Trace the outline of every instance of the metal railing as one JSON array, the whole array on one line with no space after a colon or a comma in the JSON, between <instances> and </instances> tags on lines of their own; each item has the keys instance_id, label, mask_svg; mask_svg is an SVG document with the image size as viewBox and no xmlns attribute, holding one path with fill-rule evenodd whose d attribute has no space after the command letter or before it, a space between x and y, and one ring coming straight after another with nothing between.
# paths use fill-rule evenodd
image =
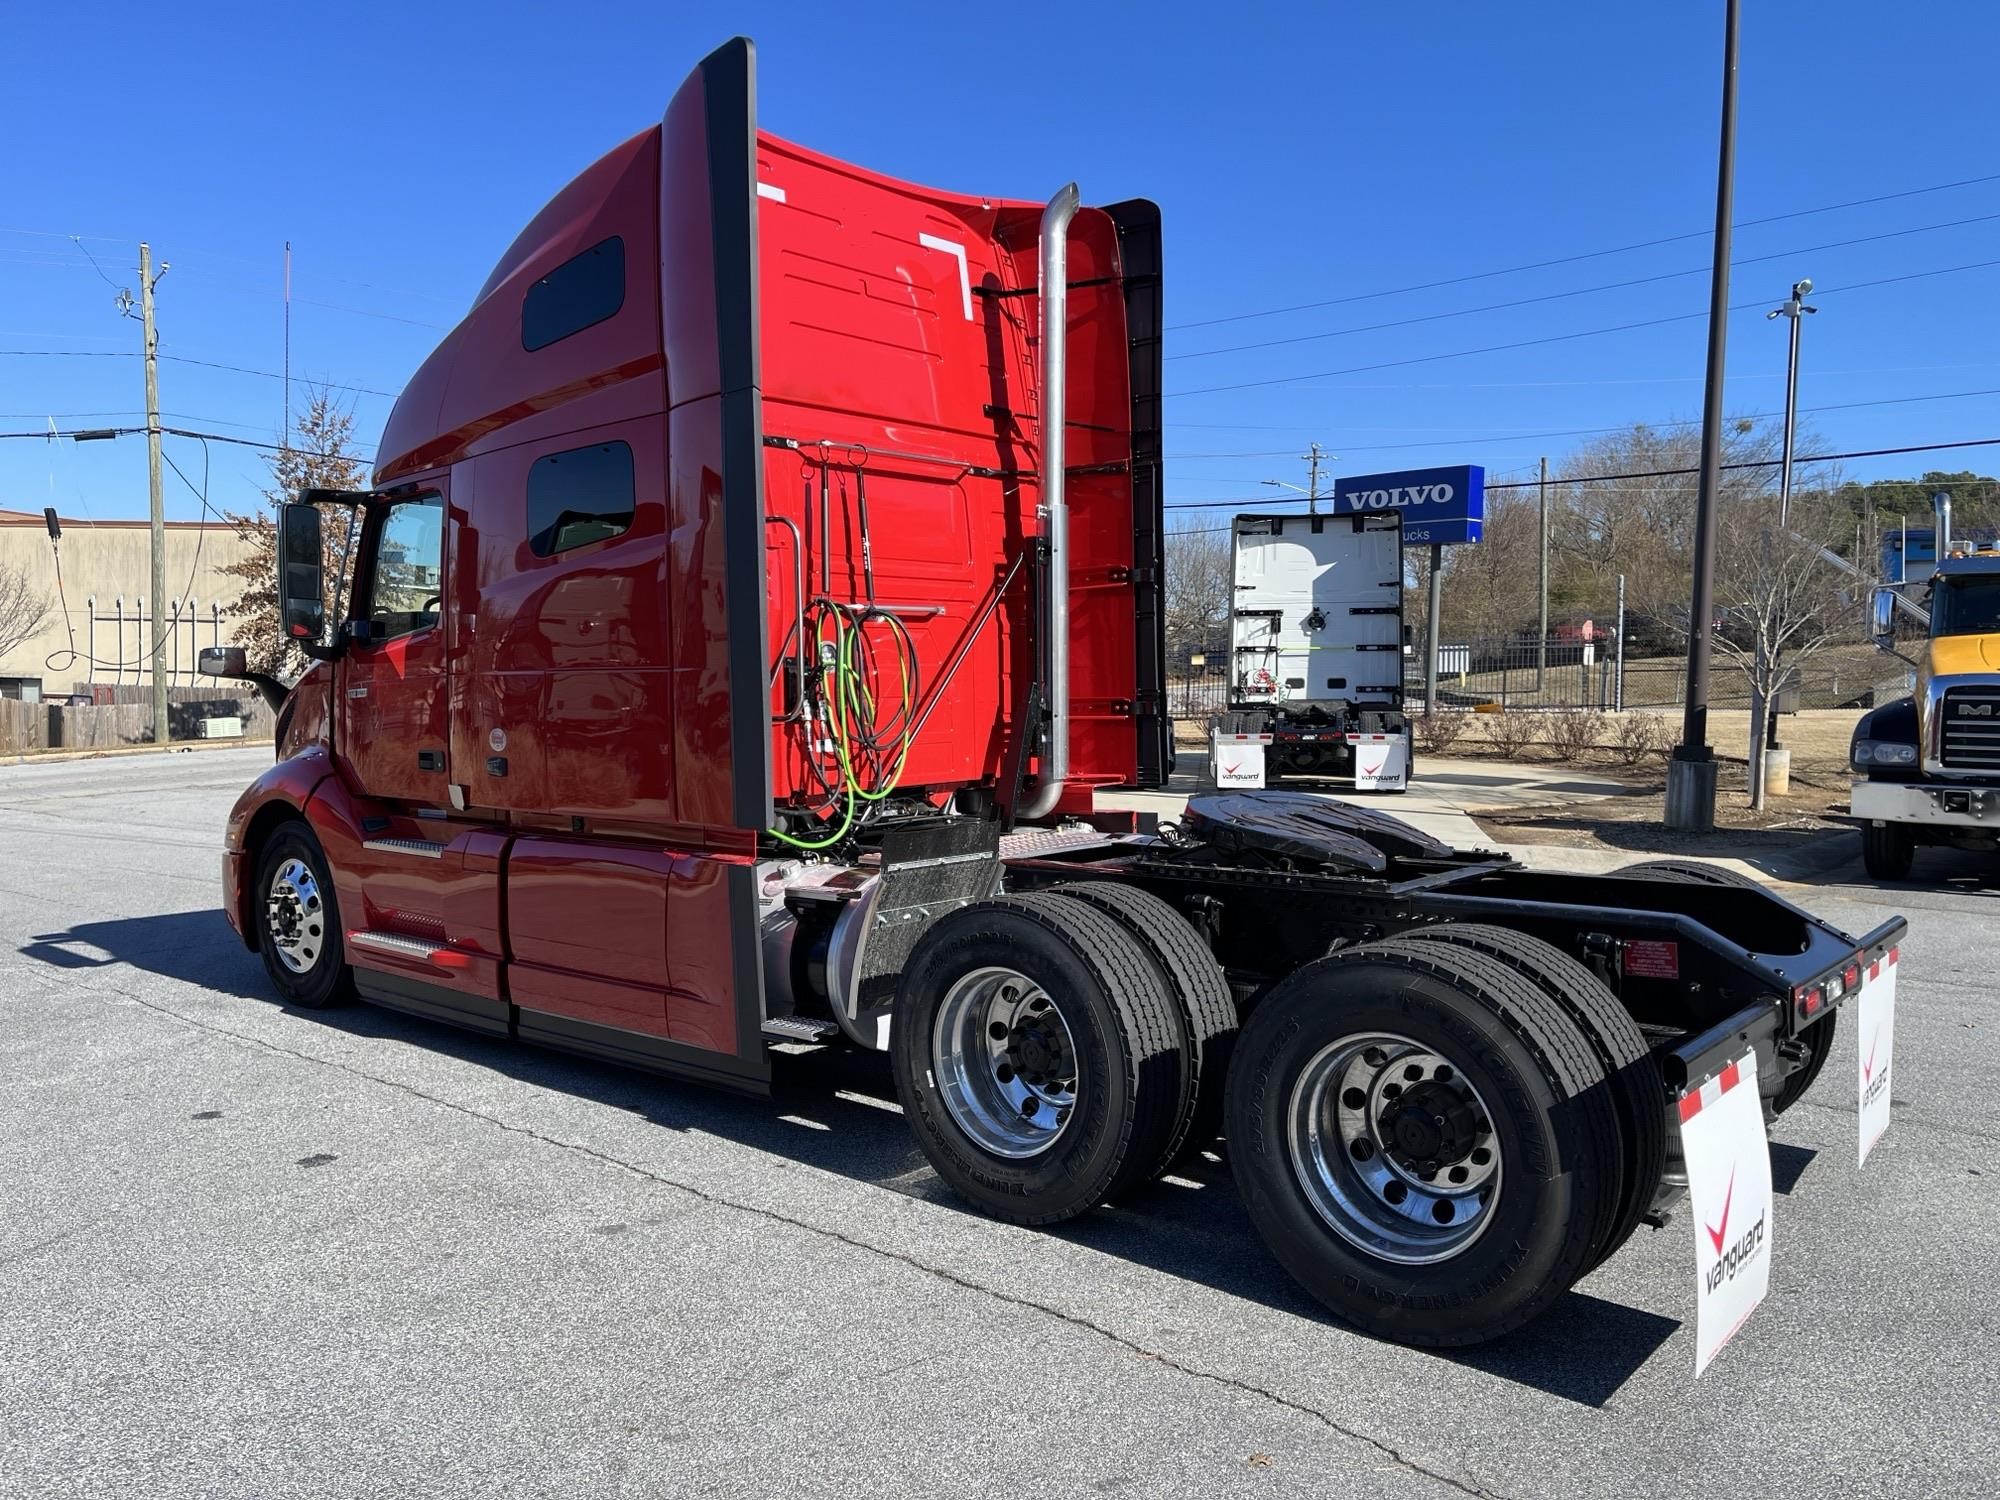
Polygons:
<instances>
[{"instance_id":1,"label":"metal railing","mask_svg":"<svg viewBox=\"0 0 2000 1500\"><path fill-rule=\"evenodd\" d=\"M1614 631L1600 630L1587 639L1571 632L1549 636L1449 637L1439 645L1438 700L1463 706L1486 704L1525 709L1590 708L1604 710L1673 708L1685 703L1686 657L1677 645L1652 639L1621 642ZM1901 677L1901 669L1864 641L1823 650L1795 672L1790 690L1799 709L1866 707L1884 682ZM1220 673L1175 675L1168 683L1169 712L1178 720L1204 721L1226 709L1231 697L1229 680ZM1749 708L1751 701L1750 679L1718 651L1710 680L1710 703L1719 708ZM1422 712L1424 665L1420 647L1403 656L1406 709Z\"/></svg>"}]
</instances>

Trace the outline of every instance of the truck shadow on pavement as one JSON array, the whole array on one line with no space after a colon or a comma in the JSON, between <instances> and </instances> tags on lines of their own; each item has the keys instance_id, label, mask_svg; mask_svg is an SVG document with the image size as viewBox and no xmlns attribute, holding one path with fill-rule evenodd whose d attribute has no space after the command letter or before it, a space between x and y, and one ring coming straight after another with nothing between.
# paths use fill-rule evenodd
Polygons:
<instances>
[{"instance_id":1,"label":"truck shadow on pavement","mask_svg":"<svg viewBox=\"0 0 2000 1500\"><path fill-rule=\"evenodd\" d=\"M1882 893L1885 898L1903 899L1912 893L1927 892L1980 896L2000 893L2000 860L1990 853L1933 846L1918 850L1909 877L1896 881L1876 880L1866 874L1860 862L1858 842L1853 860L1818 874L1794 877L1797 883L1818 886L1854 886Z\"/></svg>"},{"instance_id":2,"label":"truck shadow on pavement","mask_svg":"<svg viewBox=\"0 0 2000 1500\"><path fill-rule=\"evenodd\" d=\"M108 970L126 966L246 999L270 999L270 989L258 957L244 947L219 910L207 910L78 923L66 931L34 935L20 950L23 955L61 969L80 971Z\"/></svg>"},{"instance_id":3,"label":"truck shadow on pavement","mask_svg":"<svg viewBox=\"0 0 2000 1500\"><path fill-rule=\"evenodd\" d=\"M752 1100L535 1047L483 1037L363 1003L325 1010L281 1012L301 1028L322 1027L354 1037L399 1042L528 1084L628 1112L670 1131L696 1131L974 1217L934 1175L903 1124L886 1058L869 1053L792 1051L775 1054L772 1098ZM1053 1238L1319 1324L1333 1337L1365 1337L1333 1319L1269 1256L1237 1198L1225 1160L1211 1150L1183 1175L1149 1184L1126 1200L1045 1232ZM1604 1405L1681 1325L1672 1319L1572 1290L1536 1323L1495 1343L1463 1351L1410 1351L1413 1358L1437 1358L1592 1407ZM77 973L138 970L277 1009L259 963L215 911L202 911L89 922L30 938L22 955ZM222 1021L212 1010L196 1024Z\"/></svg>"}]
</instances>

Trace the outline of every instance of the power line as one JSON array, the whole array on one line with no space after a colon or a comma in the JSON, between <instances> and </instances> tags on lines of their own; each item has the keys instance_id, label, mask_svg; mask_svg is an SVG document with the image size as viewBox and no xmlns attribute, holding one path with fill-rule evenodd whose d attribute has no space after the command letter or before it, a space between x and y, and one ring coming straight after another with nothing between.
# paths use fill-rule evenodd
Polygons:
<instances>
[{"instance_id":1,"label":"power line","mask_svg":"<svg viewBox=\"0 0 2000 1500\"><path fill-rule=\"evenodd\" d=\"M1167 331L1231 323L1464 284L1470 282L1570 264L1711 236L1712 230L1706 229L1626 245L1406 286L1171 325L1167 325ZM1733 227L1745 228L1999 181L2000 174L1992 174L1738 222Z\"/></svg>"},{"instance_id":2,"label":"power line","mask_svg":"<svg viewBox=\"0 0 2000 1500\"><path fill-rule=\"evenodd\" d=\"M80 236L73 235L69 237L101 279L117 293L124 290L106 274L84 244Z\"/></svg>"},{"instance_id":3,"label":"power line","mask_svg":"<svg viewBox=\"0 0 2000 1500\"><path fill-rule=\"evenodd\" d=\"M1221 393L1306 382L1352 374L1520 349L1706 318L1706 310L1608 326L1435 354L1410 357L1324 371L1203 387L1164 393L1170 398ZM1998 259L1850 284L1822 292L1822 296L1930 277L1988 268L2000 264ZM1764 308L1769 298L1732 304L1730 312Z\"/></svg>"},{"instance_id":4,"label":"power line","mask_svg":"<svg viewBox=\"0 0 2000 1500\"><path fill-rule=\"evenodd\" d=\"M1531 432L1510 432L1477 437L1438 438L1420 442L1366 445L1342 443L1343 452L1388 451L1591 435L1628 431L1635 426L1661 429L1700 426L1700 418L1629 422L1617 426ZM1801 413L1815 413L1988 396L2000 396L2000 387L1975 390L1829 404L1799 408ZM1291 456L1291 449L1246 453L1167 453L1166 459L1193 459ZM1782 414L1774 412L1740 414L1743 420L1765 420ZM1209 482L1229 482L1217 478Z\"/></svg>"},{"instance_id":5,"label":"power line","mask_svg":"<svg viewBox=\"0 0 2000 1500\"><path fill-rule=\"evenodd\" d=\"M34 349L0 349L0 356L92 358L114 358L141 357L139 351L77 351ZM177 355L159 354L159 360L251 375L281 381L285 378L280 373ZM401 393L335 382L315 382L330 389L394 399Z\"/></svg>"},{"instance_id":6,"label":"power line","mask_svg":"<svg viewBox=\"0 0 2000 1500\"><path fill-rule=\"evenodd\" d=\"M1434 322L1562 300L1614 290L1620 290L1707 273L1713 268L1704 266L1587 287L1570 289L1473 307L1346 328L1164 356L1169 362L1292 345ZM1730 264L1737 267L1957 227L2000 220L2000 212L1948 222L1888 232L1734 260Z\"/></svg>"},{"instance_id":7,"label":"power line","mask_svg":"<svg viewBox=\"0 0 2000 1500\"><path fill-rule=\"evenodd\" d=\"M99 418L140 417L144 413L136 409L60 412L30 412L0 413L0 420L60 420L64 421ZM170 419L191 421L210 425L256 431L268 430L266 424L245 423L198 414L163 412L162 416Z\"/></svg>"},{"instance_id":8,"label":"power line","mask_svg":"<svg viewBox=\"0 0 2000 1500\"><path fill-rule=\"evenodd\" d=\"M444 325L387 313L305 298L295 298L298 304L399 323L431 330L442 330Z\"/></svg>"},{"instance_id":9,"label":"power line","mask_svg":"<svg viewBox=\"0 0 2000 1500\"><path fill-rule=\"evenodd\" d=\"M1978 439L1928 443L1843 452L1794 456L1796 465L2000 445L2000 436ZM1557 484L1577 485L1652 478L1685 476L1699 473L1698 465L1663 469L1563 477L1550 481ZM1245 497L1207 502L1166 502L1165 509L1268 508L1299 503L1292 500L1271 500L1261 497ZM1731 461L1722 465L1724 471L1780 467L1781 459ZM1539 478L1486 484L1486 491L1534 488L1540 483ZM1188 528L1183 534L1230 529L1224 528Z\"/></svg>"},{"instance_id":10,"label":"power line","mask_svg":"<svg viewBox=\"0 0 2000 1500\"><path fill-rule=\"evenodd\" d=\"M143 435L148 430L142 426L91 430L22 431L0 432L0 440L47 439L78 438L84 431L93 436L112 436ZM214 433L164 426L159 429L163 434L245 447L275 453L297 450L278 444Z\"/></svg>"},{"instance_id":11,"label":"power line","mask_svg":"<svg viewBox=\"0 0 2000 1500\"><path fill-rule=\"evenodd\" d=\"M285 377L280 373L198 359L185 356L161 355L162 360L251 375L282 381ZM310 382L330 389L395 399L401 393L334 382Z\"/></svg>"}]
</instances>

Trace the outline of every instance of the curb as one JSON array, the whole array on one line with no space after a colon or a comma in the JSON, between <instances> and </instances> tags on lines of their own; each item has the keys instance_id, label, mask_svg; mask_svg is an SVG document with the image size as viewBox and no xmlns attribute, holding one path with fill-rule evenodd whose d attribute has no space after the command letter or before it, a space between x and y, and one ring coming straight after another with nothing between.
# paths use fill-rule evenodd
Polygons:
<instances>
[{"instance_id":1,"label":"curb","mask_svg":"<svg viewBox=\"0 0 2000 1500\"><path fill-rule=\"evenodd\" d=\"M16 752L0 755L0 766L23 766L60 763L99 758L115 758L188 752L207 752L271 746L273 741L266 739L176 741L166 745L148 744L128 746Z\"/></svg>"},{"instance_id":2,"label":"curb","mask_svg":"<svg viewBox=\"0 0 2000 1500\"><path fill-rule=\"evenodd\" d=\"M1800 848L1767 854L1750 853L1742 856L1707 856L1665 850L1578 848L1550 845L1499 845L1500 850L1528 868L1553 872L1595 875L1609 874L1628 865L1655 858L1683 859L1716 866L1765 883L1800 883L1837 870L1859 859L1858 839L1846 829L1823 833Z\"/></svg>"}]
</instances>

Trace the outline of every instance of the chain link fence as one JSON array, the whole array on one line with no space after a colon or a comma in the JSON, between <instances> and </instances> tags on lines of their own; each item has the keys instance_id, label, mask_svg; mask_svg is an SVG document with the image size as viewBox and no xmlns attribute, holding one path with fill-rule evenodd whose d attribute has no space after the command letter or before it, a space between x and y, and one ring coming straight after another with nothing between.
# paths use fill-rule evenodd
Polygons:
<instances>
[{"instance_id":1,"label":"chain link fence","mask_svg":"<svg viewBox=\"0 0 2000 1500\"><path fill-rule=\"evenodd\" d=\"M1440 701L1463 706L1490 704L1511 708L1667 709L1685 704L1687 663L1684 652L1661 652L1655 643L1622 652L1615 631L1601 630L1586 639L1574 633L1446 640L1439 647L1438 694ZM1789 709L1865 708L1909 691L1904 668L1865 641L1828 646L1795 671ZM1228 708L1231 684L1225 671L1210 668L1176 675L1168 684L1169 711L1176 720L1201 724ZM1748 709L1751 705L1751 678L1719 649L1711 657L1709 702L1717 709ZM1424 696L1425 657L1420 644L1403 655L1406 708L1420 712Z\"/></svg>"}]
</instances>

